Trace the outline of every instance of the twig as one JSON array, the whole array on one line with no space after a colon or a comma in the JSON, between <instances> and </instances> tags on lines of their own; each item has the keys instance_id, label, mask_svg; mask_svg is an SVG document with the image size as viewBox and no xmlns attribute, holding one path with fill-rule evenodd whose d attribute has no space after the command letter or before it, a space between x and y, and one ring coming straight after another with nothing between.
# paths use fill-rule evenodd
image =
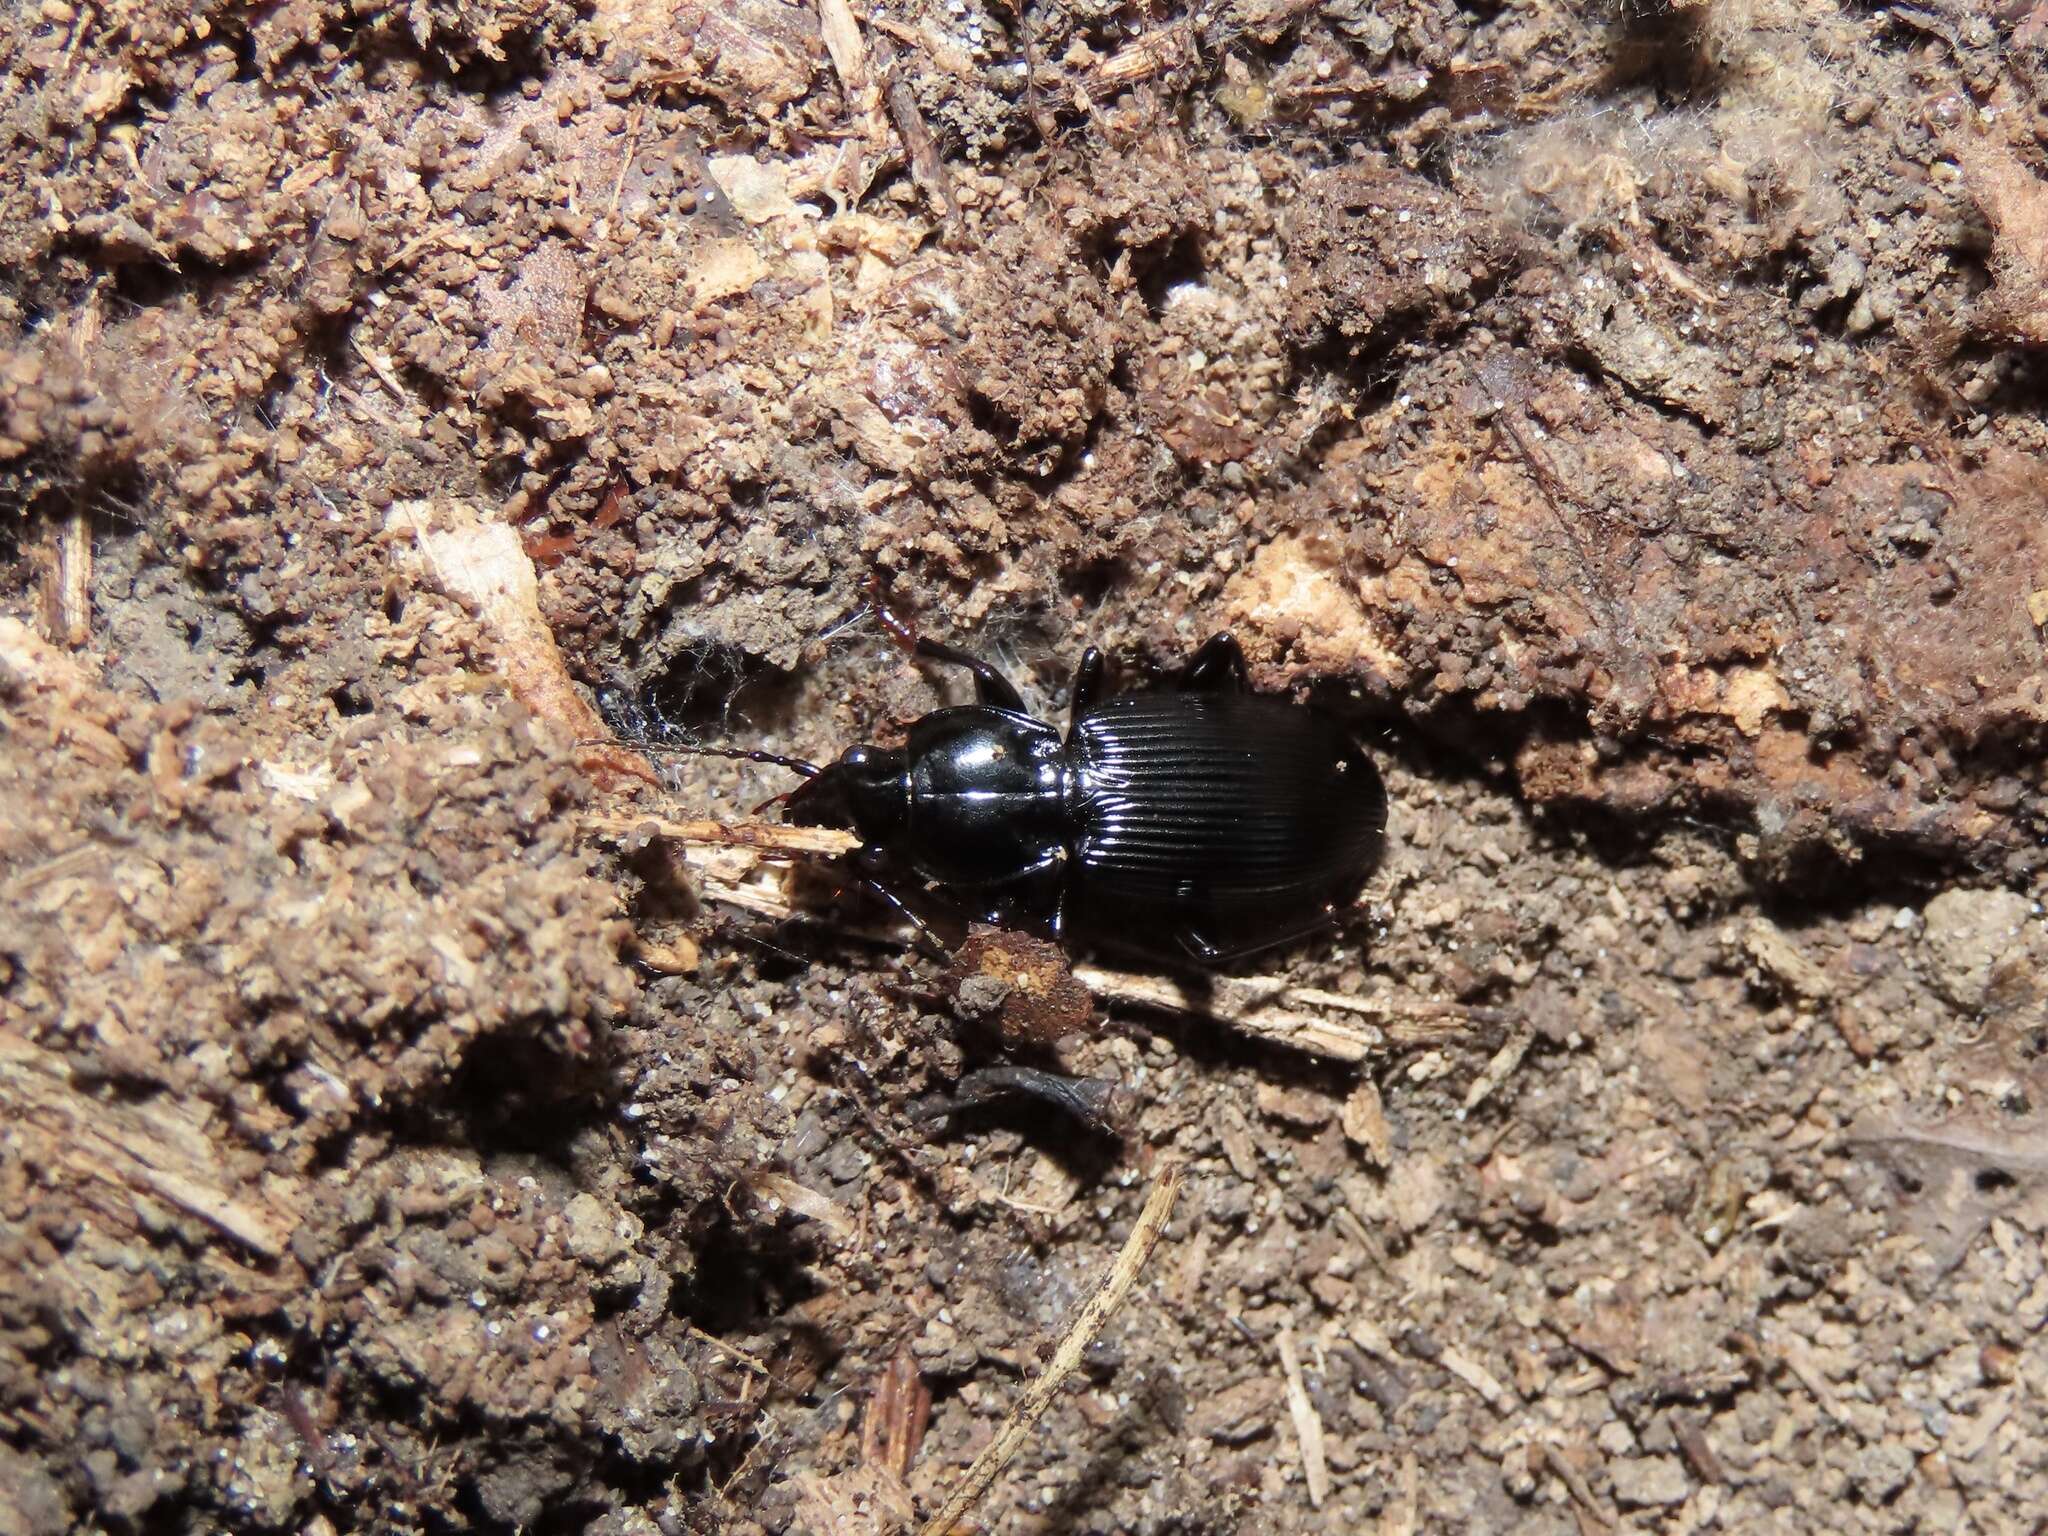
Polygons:
<instances>
[{"instance_id":1,"label":"twig","mask_svg":"<svg viewBox=\"0 0 2048 1536\"><path fill-rule=\"evenodd\" d=\"M403 387L397 377L389 360L357 336L351 336L351 345L401 407L408 407L410 403ZM404 430L414 436L418 435L417 427L409 424Z\"/></svg>"},{"instance_id":2,"label":"twig","mask_svg":"<svg viewBox=\"0 0 2048 1536\"><path fill-rule=\"evenodd\" d=\"M1846 1414L1804 1339L1790 1333L1774 1330L1765 1332L1762 1342L1764 1349L1775 1356L1812 1396L1824 1414L1832 1420L1849 1428L1861 1438L1868 1438L1862 1428Z\"/></svg>"},{"instance_id":3,"label":"twig","mask_svg":"<svg viewBox=\"0 0 2048 1536\"><path fill-rule=\"evenodd\" d=\"M771 1368L754 1356L692 1325L685 1324L683 1332L690 1337L715 1349L774 1383L795 1397L801 1398L803 1394L779 1378Z\"/></svg>"},{"instance_id":4,"label":"twig","mask_svg":"<svg viewBox=\"0 0 2048 1536\"><path fill-rule=\"evenodd\" d=\"M1551 1469L1563 1482L1575 1502L1600 1529L1612 1529L1615 1521L1599 1504L1584 1476L1558 1446L1545 1442L1542 1447L1543 1453Z\"/></svg>"},{"instance_id":5,"label":"twig","mask_svg":"<svg viewBox=\"0 0 2048 1536\"><path fill-rule=\"evenodd\" d=\"M857 835L835 829L762 822L722 822L709 819L675 820L643 815L592 814L583 818L586 831L613 838L628 838L644 834L682 845L745 849L767 856L834 857L857 850L861 844Z\"/></svg>"},{"instance_id":6,"label":"twig","mask_svg":"<svg viewBox=\"0 0 2048 1536\"><path fill-rule=\"evenodd\" d=\"M606 208L605 218L608 222L615 214L622 195L624 183L639 152L639 142L643 124L643 107L637 103L630 114L625 135L625 146L620 165Z\"/></svg>"},{"instance_id":7,"label":"twig","mask_svg":"<svg viewBox=\"0 0 2048 1536\"><path fill-rule=\"evenodd\" d=\"M986 1449L976 1459L937 1514L922 1528L921 1536L950 1536L962 1518L985 1495L1056 1398L1060 1387L1132 1288L1158 1240L1171 1213L1185 1175L1177 1165L1165 1170L1146 1200L1119 1255L1099 1286L1078 1308L1048 1367L1027 1389Z\"/></svg>"},{"instance_id":8,"label":"twig","mask_svg":"<svg viewBox=\"0 0 2048 1536\"><path fill-rule=\"evenodd\" d=\"M730 1504L732 1492L754 1468L755 1464L775 1435L777 1427L772 1417L764 1412L754 1440L734 1470L717 1488L717 1495L721 1502Z\"/></svg>"},{"instance_id":9,"label":"twig","mask_svg":"<svg viewBox=\"0 0 2048 1536\"><path fill-rule=\"evenodd\" d=\"M1352 1063L1395 1046L1427 1046L1462 1038L1477 1028L1499 1023L1504 1016L1497 1011L1437 1003L1381 999L1287 985L1283 977L1213 978L1197 989L1170 977L1140 975L1084 964L1072 974L1099 997L1216 1022L1236 1030L1318 1055ZM1332 1012L1375 1022L1359 1023L1327 1017Z\"/></svg>"}]
</instances>

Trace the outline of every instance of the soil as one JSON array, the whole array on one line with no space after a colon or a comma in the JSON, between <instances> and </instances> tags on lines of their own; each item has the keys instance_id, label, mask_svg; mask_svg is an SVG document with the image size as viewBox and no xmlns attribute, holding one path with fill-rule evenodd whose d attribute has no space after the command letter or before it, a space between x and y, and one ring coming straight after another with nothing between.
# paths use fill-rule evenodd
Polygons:
<instances>
[{"instance_id":1,"label":"soil","mask_svg":"<svg viewBox=\"0 0 2048 1536\"><path fill-rule=\"evenodd\" d=\"M986 1531L2033 1531L2048 1503L2048 418L2048 7L1745 0L1138 4L1028 0L284 0L268 5L39 0L0 26L0 1532L891 1532L931 1514L1024 1391L1169 1165L1188 1181L1141 1282L974 1520ZM698 738L814 758L899 734L961 681L911 664L861 612L875 590L933 634L998 660L1050 716L1091 643L1137 684L1229 627L1257 677L1353 721L1389 780L1390 848L1358 911L1209 1003L981 934L949 972L824 872L617 829L659 819L740 823L786 772L600 745L599 690L644 694ZM1089 1120L1030 1096L945 1109L1000 1064L1098 1079ZM1273 996L1321 1032L1252 1032Z\"/></svg>"}]
</instances>

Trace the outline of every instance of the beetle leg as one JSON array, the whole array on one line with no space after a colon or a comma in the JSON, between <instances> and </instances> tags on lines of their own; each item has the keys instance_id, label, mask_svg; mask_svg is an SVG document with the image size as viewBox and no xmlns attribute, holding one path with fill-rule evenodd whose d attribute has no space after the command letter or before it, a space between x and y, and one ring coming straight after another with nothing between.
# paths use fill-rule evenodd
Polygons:
<instances>
[{"instance_id":1,"label":"beetle leg","mask_svg":"<svg viewBox=\"0 0 2048 1536\"><path fill-rule=\"evenodd\" d=\"M897 894L879 880L872 877L862 877L860 884L890 907L900 917L910 922L918 934L913 946L928 958L943 963L950 957L926 921L905 904Z\"/></svg>"},{"instance_id":2,"label":"beetle leg","mask_svg":"<svg viewBox=\"0 0 2048 1536\"><path fill-rule=\"evenodd\" d=\"M1103 680L1104 660L1098 648L1091 646L1085 650L1076 668L1070 688L1070 712L1068 738L1070 745L1080 720L1093 709L1099 697Z\"/></svg>"},{"instance_id":3,"label":"beetle leg","mask_svg":"<svg viewBox=\"0 0 2048 1536\"><path fill-rule=\"evenodd\" d=\"M1212 966L1227 964L1254 954L1294 942L1331 927L1335 921L1336 907L1326 903L1320 914L1306 920L1290 930L1261 939L1249 944L1227 949L1220 947L1193 928L1184 928L1176 934L1177 941L1189 955L1203 965Z\"/></svg>"},{"instance_id":4,"label":"beetle leg","mask_svg":"<svg viewBox=\"0 0 2048 1536\"><path fill-rule=\"evenodd\" d=\"M1179 681L1180 688L1186 691L1215 691L1248 692L1250 688L1247 666L1241 647L1230 632L1219 632L1201 645L1183 668Z\"/></svg>"},{"instance_id":5,"label":"beetle leg","mask_svg":"<svg viewBox=\"0 0 2048 1536\"><path fill-rule=\"evenodd\" d=\"M911 1109L912 1119L934 1121L1014 1098L1032 1097L1066 1111L1091 1129L1110 1136L1119 1135L1119 1122L1128 1109L1118 1083L1107 1079L1073 1076L1013 1065L980 1069L963 1075L950 1098L941 1097Z\"/></svg>"},{"instance_id":6,"label":"beetle leg","mask_svg":"<svg viewBox=\"0 0 2048 1536\"><path fill-rule=\"evenodd\" d=\"M954 647L920 636L911 621L891 608L882 595L880 578L877 572L870 577L870 600L868 607L885 631L901 648L918 657L960 665L968 669L975 678L977 702L1021 714L1027 713L1020 695L1007 678L992 665Z\"/></svg>"},{"instance_id":7,"label":"beetle leg","mask_svg":"<svg viewBox=\"0 0 2048 1536\"><path fill-rule=\"evenodd\" d=\"M1018 714L1027 714L1022 698L1013 684L992 665L961 650L943 643L920 637L913 643L913 652L919 657L951 663L967 668L975 678L977 703Z\"/></svg>"}]
</instances>

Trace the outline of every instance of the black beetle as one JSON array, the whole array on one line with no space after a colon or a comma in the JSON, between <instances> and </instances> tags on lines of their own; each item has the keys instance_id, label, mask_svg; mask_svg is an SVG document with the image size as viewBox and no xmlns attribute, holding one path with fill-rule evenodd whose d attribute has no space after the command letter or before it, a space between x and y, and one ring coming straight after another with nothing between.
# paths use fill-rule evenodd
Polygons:
<instances>
[{"instance_id":1,"label":"black beetle","mask_svg":"<svg viewBox=\"0 0 2048 1536\"><path fill-rule=\"evenodd\" d=\"M915 921L890 886L909 878L967 917L1009 927L1044 926L1056 938L1217 965L1323 928L1357 895L1383 848L1387 803L1380 775L1344 726L1312 707L1251 691L1241 648L1227 632L1203 644L1170 687L1102 698L1103 657L1090 647L1075 671L1067 733L1029 715L1015 687L996 668L956 648L911 636L885 614L884 621L917 655L966 667L975 677L977 704L937 709L913 722L903 747L856 746L825 767L771 753L673 743L682 749L776 764L804 775L805 782L782 798L791 823L852 830L864 844L853 856L870 885Z\"/></svg>"}]
</instances>

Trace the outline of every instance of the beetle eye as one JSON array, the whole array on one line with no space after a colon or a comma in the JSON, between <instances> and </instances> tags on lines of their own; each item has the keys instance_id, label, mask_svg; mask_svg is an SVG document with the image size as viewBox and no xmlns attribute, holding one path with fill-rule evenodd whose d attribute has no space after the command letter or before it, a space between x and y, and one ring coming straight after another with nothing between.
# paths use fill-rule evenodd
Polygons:
<instances>
[{"instance_id":1,"label":"beetle eye","mask_svg":"<svg viewBox=\"0 0 2048 1536\"><path fill-rule=\"evenodd\" d=\"M867 767L871 761L871 754L869 749L865 747L855 747L845 753L842 760L845 765L850 768L858 769Z\"/></svg>"}]
</instances>

